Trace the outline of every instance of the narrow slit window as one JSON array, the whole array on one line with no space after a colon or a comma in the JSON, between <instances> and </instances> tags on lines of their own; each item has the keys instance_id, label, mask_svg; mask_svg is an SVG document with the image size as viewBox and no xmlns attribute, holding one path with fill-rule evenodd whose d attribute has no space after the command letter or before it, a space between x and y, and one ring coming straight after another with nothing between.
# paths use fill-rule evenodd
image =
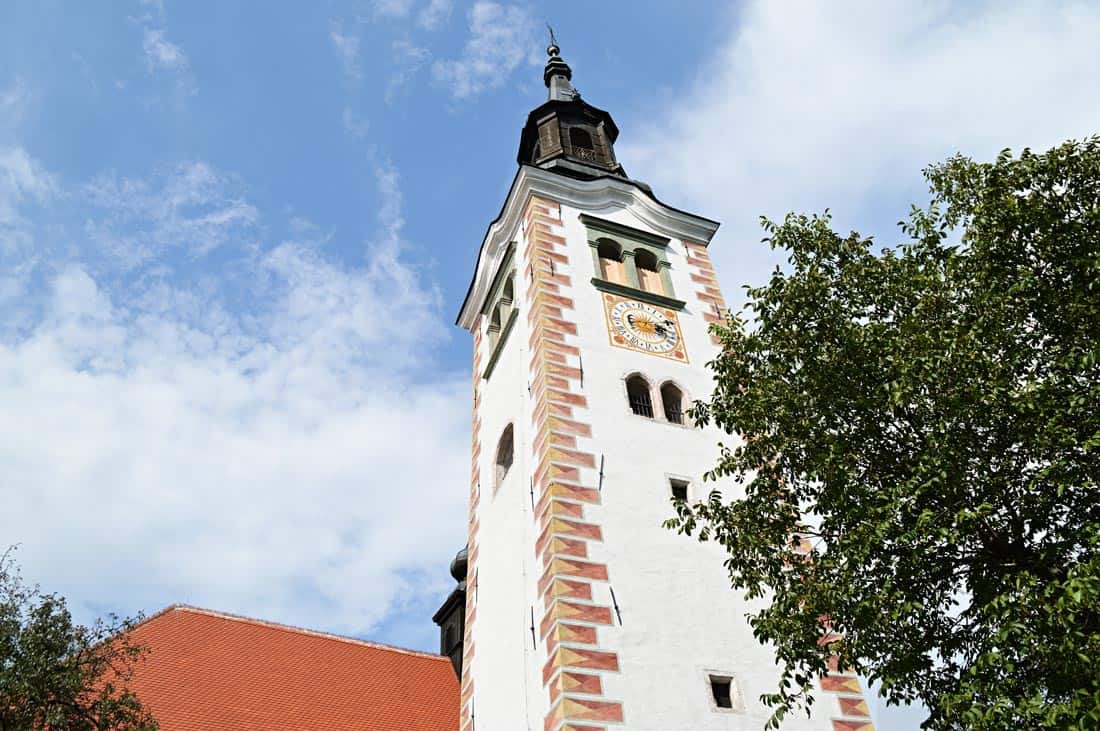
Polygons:
<instances>
[{"instance_id":1,"label":"narrow slit window","mask_svg":"<svg viewBox=\"0 0 1100 731\"><path fill-rule=\"evenodd\" d=\"M666 420L672 423L684 425L683 402L683 396L681 390L675 385L671 383L664 383L660 389L663 409Z\"/></svg>"},{"instance_id":2,"label":"narrow slit window","mask_svg":"<svg viewBox=\"0 0 1100 731\"><path fill-rule=\"evenodd\" d=\"M634 375L627 379L627 392L630 408L634 414L648 418L653 418L654 413L650 393L649 384L641 375Z\"/></svg>"},{"instance_id":3,"label":"narrow slit window","mask_svg":"<svg viewBox=\"0 0 1100 731\"><path fill-rule=\"evenodd\" d=\"M498 443L495 465L495 475L494 492L500 487L513 463L514 441L512 424L509 424L505 429Z\"/></svg>"},{"instance_id":4,"label":"narrow slit window","mask_svg":"<svg viewBox=\"0 0 1100 731\"><path fill-rule=\"evenodd\" d=\"M680 502L686 502L688 499L688 488L689 484L687 481L675 479L670 479L670 490L673 500Z\"/></svg>"},{"instance_id":5,"label":"narrow slit window","mask_svg":"<svg viewBox=\"0 0 1100 731\"><path fill-rule=\"evenodd\" d=\"M732 678L722 676L710 675L709 678L713 699L717 708L728 709L733 709Z\"/></svg>"},{"instance_id":6,"label":"narrow slit window","mask_svg":"<svg viewBox=\"0 0 1100 731\"><path fill-rule=\"evenodd\" d=\"M641 289L658 294L665 294L664 287L658 269L658 258L651 252L644 249L639 249L635 251L634 260Z\"/></svg>"}]
</instances>

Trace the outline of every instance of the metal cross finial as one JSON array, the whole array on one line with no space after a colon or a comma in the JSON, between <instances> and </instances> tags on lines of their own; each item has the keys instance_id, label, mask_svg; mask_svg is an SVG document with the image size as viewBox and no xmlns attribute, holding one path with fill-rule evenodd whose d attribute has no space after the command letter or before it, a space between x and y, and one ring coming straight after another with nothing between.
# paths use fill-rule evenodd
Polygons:
<instances>
[{"instance_id":1,"label":"metal cross finial","mask_svg":"<svg viewBox=\"0 0 1100 731\"><path fill-rule=\"evenodd\" d=\"M546 25L549 32L551 45L558 46L556 39L552 26L548 22Z\"/></svg>"}]
</instances>

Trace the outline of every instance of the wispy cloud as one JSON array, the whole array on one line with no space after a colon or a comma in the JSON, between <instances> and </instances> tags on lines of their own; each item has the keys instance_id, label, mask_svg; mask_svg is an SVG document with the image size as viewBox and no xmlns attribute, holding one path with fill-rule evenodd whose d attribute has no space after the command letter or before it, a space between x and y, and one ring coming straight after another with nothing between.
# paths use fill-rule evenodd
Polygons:
<instances>
[{"instance_id":1,"label":"wispy cloud","mask_svg":"<svg viewBox=\"0 0 1100 731\"><path fill-rule=\"evenodd\" d=\"M143 34L143 50L147 68L151 74L159 70L178 71L188 69L188 57L179 46L166 40L164 29L145 28Z\"/></svg>"},{"instance_id":2,"label":"wispy cloud","mask_svg":"<svg viewBox=\"0 0 1100 731\"><path fill-rule=\"evenodd\" d=\"M438 82L447 86L455 99L468 99L503 85L517 68L526 63L537 63L536 21L530 9L525 6L503 4L486 0L477 0L470 9L468 17L470 34L462 53L457 59L437 61L433 66L433 75Z\"/></svg>"},{"instance_id":3,"label":"wispy cloud","mask_svg":"<svg viewBox=\"0 0 1100 731\"><path fill-rule=\"evenodd\" d=\"M41 269L46 287L27 296L36 302L28 327L0 330L0 463L5 487L21 497L0 511L0 536L22 544L26 572L75 599L77 608L155 609L168 601L184 601L337 631L364 632L382 621L395 602L438 595L449 581L441 566L461 543L464 491L438 481L439 474L460 474L468 467L468 384L461 374L439 373L433 353L448 333L437 294L405 260L400 178L393 166L377 164L377 235L365 244L360 263L339 263L325 254L332 234L302 219L290 222L287 235L267 243L261 213L228 183L234 177L198 161L143 180L105 176L60 196L82 202L95 230L113 230L120 216L153 253L129 270L93 244L58 254ZM212 265L164 277L173 253L157 244L165 220L185 220L184 232L223 230L218 249L234 252ZM13 206L17 216L46 186L18 160Z\"/></svg>"},{"instance_id":4,"label":"wispy cloud","mask_svg":"<svg viewBox=\"0 0 1100 731\"><path fill-rule=\"evenodd\" d=\"M11 225L21 219L19 207L28 200L43 201L57 190L57 183L55 177L21 147L0 148L0 228Z\"/></svg>"},{"instance_id":5,"label":"wispy cloud","mask_svg":"<svg viewBox=\"0 0 1100 731\"><path fill-rule=\"evenodd\" d=\"M374 17L385 18L404 18L409 15L414 4L414 0L371 0L371 9Z\"/></svg>"},{"instance_id":6,"label":"wispy cloud","mask_svg":"<svg viewBox=\"0 0 1100 731\"><path fill-rule=\"evenodd\" d=\"M58 184L56 178L22 148L18 147L0 147L0 314L0 334L6 329L15 330L25 326L26 311L24 297L32 275L41 262L43 254L34 244L35 223L27 212L45 205L58 196Z\"/></svg>"},{"instance_id":7,"label":"wispy cloud","mask_svg":"<svg viewBox=\"0 0 1100 731\"><path fill-rule=\"evenodd\" d=\"M391 44L393 69L388 78L384 98L387 103L391 103L397 95L413 78L422 67L429 61L431 54L427 49L416 45L406 39L398 39Z\"/></svg>"},{"instance_id":8,"label":"wispy cloud","mask_svg":"<svg viewBox=\"0 0 1100 731\"><path fill-rule=\"evenodd\" d=\"M357 80L361 78L360 56L360 37L352 32L345 32L342 23L333 20L330 30L330 39L343 67L344 72L351 80Z\"/></svg>"},{"instance_id":9,"label":"wispy cloud","mask_svg":"<svg viewBox=\"0 0 1100 731\"><path fill-rule=\"evenodd\" d=\"M0 130L7 126L14 126L22 116L29 97L26 87L22 79L16 78L6 88L0 89Z\"/></svg>"},{"instance_id":10,"label":"wispy cloud","mask_svg":"<svg viewBox=\"0 0 1100 731\"><path fill-rule=\"evenodd\" d=\"M447 22L453 10L453 0L429 0L428 4L422 8L417 17L417 24L421 27L427 30L437 30Z\"/></svg>"},{"instance_id":11,"label":"wispy cloud","mask_svg":"<svg viewBox=\"0 0 1100 731\"><path fill-rule=\"evenodd\" d=\"M239 183L202 162L188 162L153 180L121 178L112 173L101 174L79 191L93 206L94 214L85 223L86 234L106 252L111 254L119 265L129 268L145 262L169 249L179 249L189 258L201 257L248 231L257 221L258 211L244 199Z\"/></svg>"},{"instance_id":12,"label":"wispy cloud","mask_svg":"<svg viewBox=\"0 0 1100 731\"><path fill-rule=\"evenodd\" d=\"M162 0L142 0L141 5L147 9L138 17L130 20L141 25L142 31L142 56L147 73L152 76L164 74L173 79L175 92L181 97L187 97L197 93L198 88L194 78L190 72L190 60L182 47L168 39L166 29L166 14Z\"/></svg>"},{"instance_id":13,"label":"wispy cloud","mask_svg":"<svg viewBox=\"0 0 1100 731\"><path fill-rule=\"evenodd\" d=\"M363 139L368 135L370 127L369 121L359 115L350 107L346 106L343 111L341 121L346 132L352 137L356 139Z\"/></svg>"}]
</instances>

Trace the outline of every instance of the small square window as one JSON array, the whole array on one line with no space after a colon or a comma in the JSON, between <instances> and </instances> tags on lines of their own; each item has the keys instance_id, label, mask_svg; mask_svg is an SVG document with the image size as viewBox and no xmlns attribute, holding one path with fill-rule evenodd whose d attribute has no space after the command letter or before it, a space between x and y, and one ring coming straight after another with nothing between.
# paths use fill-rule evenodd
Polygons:
<instances>
[{"instance_id":1,"label":"small square window","mask_svg":"<svg viewBox=\"0 0 1100 731\"><path fill-rule=\"evenodd\" d=\"M675 479L670 479L670 489L673 500L682 502L686 502L688 499L688 488L689 484L687 481Z\"/></svg>"},{"instance_id":2,"label":"small square window","mask_svg":"<svg viewBox=\"0 0 1100 731\"><path fill-rule=\"evenodd\" d=\"M715 707L725 709L732 709L734 706L733 701L732 678L727 676L708 675Z\"/></svg>"}]
</instances>

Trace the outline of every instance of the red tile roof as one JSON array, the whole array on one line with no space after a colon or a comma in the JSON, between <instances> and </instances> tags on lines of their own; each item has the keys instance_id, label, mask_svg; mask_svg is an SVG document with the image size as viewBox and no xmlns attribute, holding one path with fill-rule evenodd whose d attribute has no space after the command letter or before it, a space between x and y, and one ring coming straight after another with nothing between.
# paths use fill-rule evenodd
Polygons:
<instances>
[{"instance_id":1,"label":"red tile roof","mask_svg":"<svg viewBox=\"0 0 1100 731\"><path fill-rule=\"evenodd\" d=\"M151 650L138 665L131 688L154 715L163 731L258 730L310 731L356 729L375 731L455 731L458 727L458 686L449 658L185 606L172 606L142 622L133 630L133 639Z\"/></svg>"}]
</instances>

